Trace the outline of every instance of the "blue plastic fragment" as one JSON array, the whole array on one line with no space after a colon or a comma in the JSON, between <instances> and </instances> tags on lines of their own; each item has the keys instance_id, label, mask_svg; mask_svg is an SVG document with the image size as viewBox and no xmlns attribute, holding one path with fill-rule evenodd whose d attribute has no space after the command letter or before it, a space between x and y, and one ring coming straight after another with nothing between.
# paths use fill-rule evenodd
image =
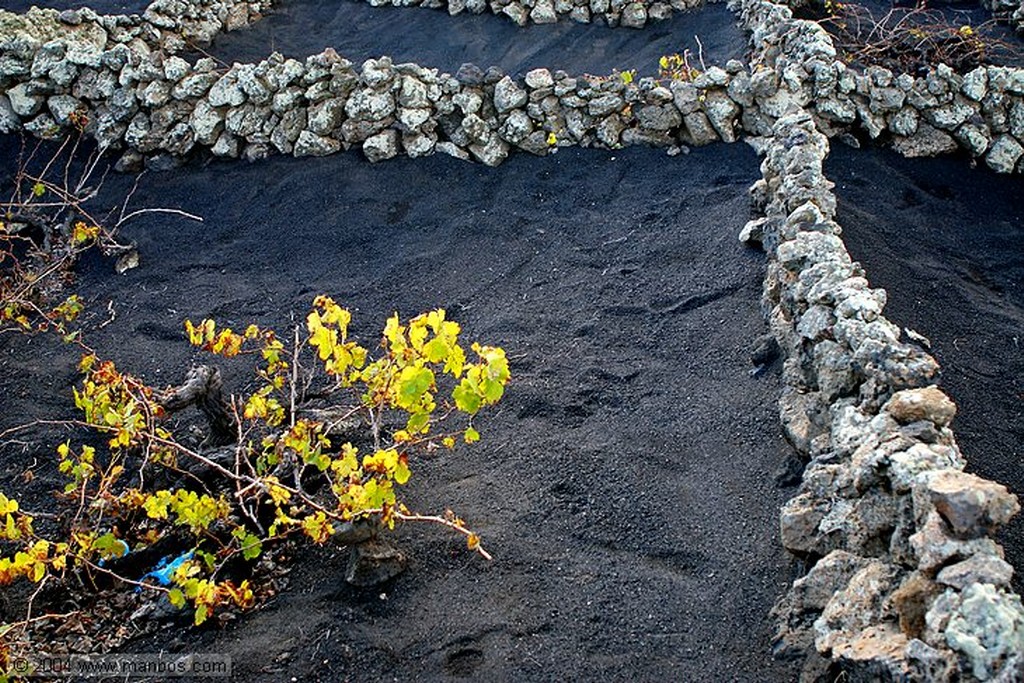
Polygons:
<instances>
[{"instance_id":1,"label":"blue plastic fragment","mask_svg":"<svg viewBox=\"0 0 1024 683\"><path fill-rule=\"evenodd\" d=\"M189 560L193 558L193 551L188 551L168 563L169 557L162 558L154 569L141 577L140 582L144 582L150 578L154 579L160 586L169 586L172 582L174 573L181 565ZM140 586L137 591L141 590Z\"/></svg>"}]
</instances>

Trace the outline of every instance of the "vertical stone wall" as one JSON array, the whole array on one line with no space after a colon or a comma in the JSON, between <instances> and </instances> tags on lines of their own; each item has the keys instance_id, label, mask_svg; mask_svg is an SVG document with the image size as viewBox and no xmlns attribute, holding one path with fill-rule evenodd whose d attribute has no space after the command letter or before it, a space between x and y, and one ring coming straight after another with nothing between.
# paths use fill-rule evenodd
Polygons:
<instances>
[{"instance_id":1,"label":"vertical stone wall","mask_svg":"<svg viewBox=\"0 0 1024 683\"><path fill-rule=\"evenodd\" d=\"M777 605L777 655L808 658L803 680L906 681L1024 680L1024 606L1009 586L1013 570L990 535L1020 511L1019 501L1004 486L964 472L965 462L949 425L957 408L933 383L939 367L931 356L884 317L886 291L874 288L844 247L835 218L836 199L821 168L830 146L809 112L795 108L777 120L751 197L764 216L748 225L742 236L763 245L769 257L763 300L771 330L785 352L780 414L788 438L809 459L798 494L781 510L780 527L783 546L814 564Z\"/></svg>"},{"instance_id":2,"label":"vertical stone wall","mask_svg":"<svg viewBox=\"0 0 1024 683\"><path fill-rule=\"evenodd\" d=\"M816 24L794 20L788 7L757 0L737 6L752 32L756 62L780 81L773 105L788 110L759 122L767 137L761 180L750 191L762 216L745 227L741 238L762 243L769 257L763 300L769 327L785 352L780 416L790 442L809 459L798 494L784 506L779 520L783 546L813 565L777 605L777 655L806 658L803 680L898 681L1024 680L1024 605L1010 587L1013 570L990 535L1021 510L1017 497L1001 485L963 472L966 463L949 426L957 406L933 384L939 370L934 358L883 316L887 293L873 287L845 249L835 217L836 199L821 167L830 147L825 133L858 123L874 136L892 133L897 149L941 144L945 151L966 139L969 126L978 130L977 152L994 170L1013 172L1021 154L1005 148L1020 144L1008 121L1021 107L1018 70L982 69L962 78L941 66L918 80L872 68L857 74L837 61L829 36Z\"/></svg>"}]
</instances>

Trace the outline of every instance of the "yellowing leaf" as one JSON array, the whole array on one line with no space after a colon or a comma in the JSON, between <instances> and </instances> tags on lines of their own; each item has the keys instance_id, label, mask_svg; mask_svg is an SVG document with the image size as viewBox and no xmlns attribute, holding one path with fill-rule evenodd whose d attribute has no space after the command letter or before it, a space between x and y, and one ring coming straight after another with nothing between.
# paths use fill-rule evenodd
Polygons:
<instances>
[{"instance_id":1,"label":"yellowing leaf","mask_svg":"<svg viewBox=\"0 0 1024 683\"><path fill-rule=\"evenodd\" d=\"M457 408L461 411L474 416L479 410L481 405L481 398L477 394L473 383L469 378L465 378L453 391L452 396Z\"/></svg>"},{"instance_id":2,"label":"yellowing leaf","mask_svg":"<svg viewBox=\"0 0 1024 683\"><path fill-rule=\"evenodd\" d=\"M172 606L181 609L185 604L185 599L184 595L180 589L175 588L168 591L168 599Z\"/></svg>"},{"instance_id":3,"label":"yellowing leaf","mask_svg":"<svg viewBox=\"0 0 1024 683\"><path fill-rule=\"evenodd\" d=\"M472 427L468 427L464 434L464 439L467 444L471 444L480 441L480 435L478 431Z\"/></svg>"},{"instance_id":4,"label":"yellowing leaf","mask_svg":"<svg viewBox=\"0 0 1024 683\"><path fill-rule=\"evenodd\" d=\"M408 481L411 476L411 472L408 466L407 457L403 454L399 459L394 470L394 481L400 485L404 485Z\"/></svg>"},{"instance_id":5,"label":"yellowing leaf","mask_svg":"<svg viewBox=\"0 0 1024 683\"><path fill-rule=\"evenodd\" d=\"M422 352L429 362L434 363L439 363L446 360L449 354L449 347L440 339L434 338L424 346Z\"/></svg>"}]
</instances>

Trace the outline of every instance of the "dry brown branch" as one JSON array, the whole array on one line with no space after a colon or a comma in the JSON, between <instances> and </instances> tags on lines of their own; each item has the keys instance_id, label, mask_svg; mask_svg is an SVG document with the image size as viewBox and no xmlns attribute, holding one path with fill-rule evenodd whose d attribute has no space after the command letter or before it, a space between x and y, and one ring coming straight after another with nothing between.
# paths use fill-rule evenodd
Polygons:
<instances>
[{"instance_id":1,"label":"dry brown branch","mask_svg":"<svg viewBox=\"0 0 1024 683\"><path fill-rule=\"evenodd\" d=\"M975 25L950 22L943 13L922 3L912 8L893 7L878 17L869 8L855 3L842 3L828 0L821 10L828 15L817 20L832 36L836 46L847 61L864 65L881 65L895 72L921 74L941 62L960 72L965 72L984 64L1002 64L1023 57L1019 46L997 37L993 32L997 22L991 20Z\"/></svg>"}]
</instances>

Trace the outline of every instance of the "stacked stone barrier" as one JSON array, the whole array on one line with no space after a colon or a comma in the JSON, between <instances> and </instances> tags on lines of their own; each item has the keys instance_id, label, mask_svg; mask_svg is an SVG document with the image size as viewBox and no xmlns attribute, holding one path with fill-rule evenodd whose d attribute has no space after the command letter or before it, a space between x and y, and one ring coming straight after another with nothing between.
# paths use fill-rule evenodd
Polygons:
<instances>
[{"instance_id":1,"label":"stacked stone barrier","mask_svg":"<svg viewBox=\"0 0 1024 683\"><path fill-rule=\"evenodd\" d=\"M752 69L733 59L723 68L711 67L692 80L596 78L537 69L524 79L514 79L498 71L467 68L453 76L412 64L393 65L386 57L357 67L330 50L300 61L274 55L256 64L236 64L226 69L209 58L188 61L177 54L191 43L209 42L216 30L244 26L269 8L269 1L236 3L223 0L193 6L182 0L159 0L140 17L102 17L88 11L33 10L22 16L0 12L0 131L24 130L41 137L56 137L71 123L71 113L84 114L91 122L89 130L104 147L127 150L136 163L142 156L182 157L200 148L219 156L255 159L274 153L317 156L360 146L373 162L403 153L414 157L441 151L491 164L500 163L513 148L544 155L554 146L692 145L770 135L775 121L794 104L812 109L820 129L832 136L859 127L873 138L890 137L895 148L908 156L933 155L963 147L998 172L1015 172L1024 166L1024 69L980 67L963 76L942 65L918 78L872 66L860 73L838 60L829 35L816 23L793 19L790 8L761 0L749 0L737 6L759 50Z\"/></svg>"},{"instance_id":2,"label":"stacked stone barrier","mask_svg":"<svg viewBox=\"0 0 1024 683\"><path fill-rule=\"evenodd\" d=\"M889 138L894 149L908 157L935 156L962 148L999 173L1020 172L1024 153L1024 69L983 65L961 76L946 65L937 65L921 76L899 74L875 65L858 71L836 58L836 50L829 34L818 23L794 18L791 8L765 0L736 0L733 6L752 35L752 44L756 53L753 63L766 66L780 81L780 91L767 116L744 112L744 129L755 132L767 131L779 108L793 103L811 110L820 129L830 137L857 127L874 139Z\"/></svg>"},{"instance_id":3,"label":"stacked stone barrier","mask_svg":"<svg viewBox=\"0 0 1024 683\"><path fill-rule=\"evenodd\" d=\"M875 138L906 116L915 116L921 128L893 140L899 151L937 139L963 140L966 124L1011 136L1011 141L975 147L995 171L1013 172L1017 158L1004 159L999 147L1020 143L1009 129L1009 117L1021 114L1021 71L986 67L961 77L941 65L918 79L873 68L857 73L837 60L831 38L818 24L794 19L790 8L764 0L744 0L735 6L751 33L755 65L780 80L773 105L788 110L772 122L759 182L751 188L752 200L764 215L745 226L740 239L762 243L769 258L762 301L769 326L785 355L780 415L788 439L808 460L798 495L785 504L779 519L782 544L811 567L777 604L776 655L804 658L804 681L915 681L1024 680L1024 607L1010 586L1013 570L990 535L1021 510L1018 499L1004 487L963 472L966 463L949 426L957 406L935 385L939 367L926 350L884 317L885 290L871 288L864 272L845 250L835 218L836 200L822 167L829 150L828 137L841 126L859 124ZM941 114L960 108L970 109L967 121L946 120Z\"/></svg>"},{"instance_id":4,"label":"stacked stone barrier","mask_svg":"<svg viewBox=\"0 0 1024 683\"><path fill-rule=\"evenodd\" d=\"M822 169L830 145L808 111L796 107L777 121L762 164L763 177L750 189L754 203L764 215L744 228L742 239L762 244L769 257L763 300L770 328L785 352L780 412L787 437L809 459L798 494L784 506L780 519L781 543L812 566L774 608L780 623L775 643L777 656L805 658L804 681L917 681L1024 680L1024 606L1010 587L1013 570L990 535L1020 510L1018 499L1003 486L964 472L965 462L950 427L957 406L934 385L939 366L925 350L884 317L885 291L871 287L859 265L849 257L835 219L836 199Z\"/></svg>"},{"instance_id":5,"label":"stacked stone barrier","mask_svg":"<svg viewBox=\"0 0 1024 683\"><path fill-rule=\"evenodd\" d=\"M479 14L489 11L494 14L508 18L520 26L531 24L550 24L566 18L579 23L601 21L612 27L643 28L648 22L667 20L675 12L684 12L703 4L705 0L476 0L369 0L371 5L404 7L413 6L447 10L453 16L464 12ZM713 2L722 0L708 0Z\"/></svg>"},{"instance_id":6,"label":"stacked stone barrier","mask_svg":"<svg viewBox=\"0 0 1024 683\"><path fill-rule=\"evenodd\" d=\"M691 81L582 76L537 69L516 80L494 68L485 71L467 64L455 76L412 64L393 64L389 57L368 60L358 67L329 49L300 61L275 54L257 64L236 64L224 70L210 57L191 62L164 49L145 49L145 22L128 35L111 38L99 17L80 11L69 24L66 13L34 9L22 17L0 12L0 132L23 130L40 137L58 137L75 121L89 120L87 130L103 148L125 150L127 168L146 158L182 158L202 148L217 156L256 159L272 154L325 155L358 146L372 162L403 154L415 157L439 151L496 166L515 148L541 155L563 145L618 147L634 144L673 146L737 140L740 109L731 91L741 97L750 80L739 61L708 69Z\"/></svg>"}]
</instances>

